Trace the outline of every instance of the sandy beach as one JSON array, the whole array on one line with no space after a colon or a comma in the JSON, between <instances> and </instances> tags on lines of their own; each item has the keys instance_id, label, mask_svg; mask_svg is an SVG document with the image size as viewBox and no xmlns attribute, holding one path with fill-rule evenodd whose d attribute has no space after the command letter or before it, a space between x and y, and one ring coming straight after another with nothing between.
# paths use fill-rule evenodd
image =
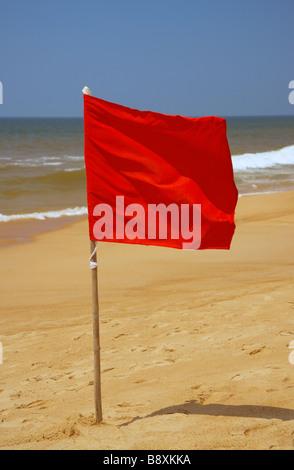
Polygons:
<instances>
[{"instance_id":1,"label":"sandy beach","mask_svg":"<svg viewBox=\"0 0 294 470\"><path fill-rule=\"evenodd\" d=\"M38 234L31 242L0 247L0 340L3 346L3 363L0 367L0 449L294 449L294 366L289 363L289 342L294 340L293 250L294 192L285 192L239 198L236 216L237 227L230 251L186 251L100 242L98 247L103 409L104 421L100 426L94 425L91 284L87 220L83 220L47 233Z\"/></svg>"}]
</instances>

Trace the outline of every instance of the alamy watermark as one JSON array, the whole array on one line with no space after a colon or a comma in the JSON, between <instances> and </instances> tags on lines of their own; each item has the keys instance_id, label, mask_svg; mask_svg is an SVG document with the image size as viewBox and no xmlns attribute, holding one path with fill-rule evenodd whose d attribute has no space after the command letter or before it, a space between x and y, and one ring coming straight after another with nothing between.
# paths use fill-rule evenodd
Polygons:
<instances>
[{"instance_id":1,"label":"alamy watermark","mask_svg":"<svg viewBox=\"0 0 294 470\"><path fill-rule=\"evenodd\" d=\"M291 91L288 97L289 103L293 105L294 105L294 90L292 91ZM290 89L294 89L294 80L290 81L288 88Z\"/></svg>"},{"instance_id":2,"label":"alamy watermark","mask_svg":"<svg viewBox=\"0 0 294 470\"><path fill-rule=\"evenodd\" d=\"M145 207L138 203L133 203L125 206L124 196L116 196L115 216L112 206L106 203L100 203L96 205L93 211L93 216L100 218L94 223L93 232L96 240L122 240L126 238L130 240L138 239L142 240L146 239L151 240L165 240L169 238L175 240L182 240L182 249L198 249L201 243L201 204L180 204L170 203L168 206L162 203L156 204L147 204Z\"/></svg>"},{"instance_id":3,"label":"alamy watermark","mask_svg":"<svg viewBox=\"0 0 294 470\"><path fill-rule=\"evenodd\" d=\"M3 104L3 86L1 80L0 83L0 104Z\"/></svg>"},{"instance_id":4,"label":"alamy watermark","mask_svg":"<svg viewBox=\"0 0 294 470\"><path fill-rule=\"evenodd\" d=\"M293 365L294 365L294 341L292 341L290 342L288 347L291 349L293 349L289 355L289 363Z\"/></svg>"}]
</instances>

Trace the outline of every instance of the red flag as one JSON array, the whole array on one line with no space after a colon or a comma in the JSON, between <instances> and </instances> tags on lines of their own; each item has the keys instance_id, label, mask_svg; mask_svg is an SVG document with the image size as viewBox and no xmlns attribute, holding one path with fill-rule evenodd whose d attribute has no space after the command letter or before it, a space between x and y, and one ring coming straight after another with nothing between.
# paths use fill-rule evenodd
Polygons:
<instances>
[{"instance_id":1,"label":"red flag","mask_svg":"<svg viewBox=\"0 0 294 470\"><path fill-rule=\"evenodd\" d=\"M86 168L89 229L90 239L95 240L163 246L177 248L208 249L212 248L229 249L235 228L234 213L238 195L234 180L230 151L226 135L226 120L213 116L198 118L166 115L147 111L140 111L102 100L88 95L84 95L85 164Z\"/></svg>"}]
</instances>

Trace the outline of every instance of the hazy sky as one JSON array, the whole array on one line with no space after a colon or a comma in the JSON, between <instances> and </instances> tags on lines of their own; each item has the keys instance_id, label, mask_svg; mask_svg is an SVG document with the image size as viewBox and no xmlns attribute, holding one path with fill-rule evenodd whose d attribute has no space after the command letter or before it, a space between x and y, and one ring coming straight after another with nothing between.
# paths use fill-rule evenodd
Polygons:
<instances>
[{"instance_id":1,"label":"hazy sky","mask_svg":"<svg viewBox=\"0 0 294 470\"><path fill-rule=\"evenodd\" d=\"M294 79L294 0L82 0L0 0L0 80L3 85L3 103L0 107L0 116L83 116L81 88L88 84L95 96L138 109L193 116L210 115L257 115L294 114L294 106L288 103L289 82Z\"/></svg>"}]
</instances>

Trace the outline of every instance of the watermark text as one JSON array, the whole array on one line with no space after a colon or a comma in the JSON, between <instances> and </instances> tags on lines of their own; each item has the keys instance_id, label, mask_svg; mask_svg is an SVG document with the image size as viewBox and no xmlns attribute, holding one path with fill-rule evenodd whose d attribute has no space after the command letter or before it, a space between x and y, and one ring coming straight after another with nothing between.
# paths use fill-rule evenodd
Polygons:
<instances>
[{"instance_id":1,"label":"watermark text","mask_svg":"<svg viewBox=\"0 0 294 470\"><path fill-rule=\"evenodd\" d=\"M289 357L288 359L290 364L293 365L294 365L294 345L294 341L292 341L290 342L288 347L291 349L293 349L293 351L290 352Z\"/></svg>"},{"instance_id":2,"label":"watermark text","mask_svg":"<svg viewBox=\"0 0 294 470\"><path fill-rule=\"evenodd\" d=\"M138 239L159 240L164 240L168 239L177 240L182 240L182 249L198 249L201 243L201 204L180 204L170 203L168 206L162 203L156 204L148 204L144 206L138 203L133 203L125 206L124 196L116 196L116 204L114 210L111 205L104 203L97 204L93 211L93 216L98 218L93 227L93 233L96 240L122 240L126 238L130 240Z\"/></svg>"},{"instance_id":3,"label":"watermark text","mask_svg":"<svg viewBox=\"0 0 294 470\"><path fill-rule=\"evenodd\" d=\"M294 105L294 90L292 91L291 91L288 97L289 101L290 104ZM294 80L290 81L289 85L289 89L294 89Z\"/></svg>"}]
</instances>

